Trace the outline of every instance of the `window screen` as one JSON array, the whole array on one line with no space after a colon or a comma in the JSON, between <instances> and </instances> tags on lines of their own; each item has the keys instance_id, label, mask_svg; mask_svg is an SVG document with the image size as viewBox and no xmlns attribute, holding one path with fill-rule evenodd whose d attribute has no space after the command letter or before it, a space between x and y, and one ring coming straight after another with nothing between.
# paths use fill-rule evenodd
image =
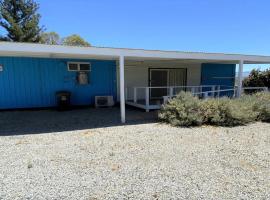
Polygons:
<instances>
[{"instance_id":1,"label":"window screen","mask_svg":"<svg viewBox=\"0 0 270 200\"><path fill-rule=\"evenodd\" d=\"M79 67L78 69L78 64L76 63L69 63L68 66L68 70L71 71L78 71Z\"/></svg>"},{"instance_id":2,"label":"window screen","mask_svg":"<svg viewBox=\"0 0 270 200\"><path fill-rule=\"evenodd\" d=\"M80 64L80 71L90 71L90 63L86 64Z\"/></svg>"},{"instance_id":3,"label":"window screen","mask_svg":"<svg viewBox=\"0 0 270 200\"><path fill-rule=\"evenodd\" d=\"M71 71L91 71L91 64L89 63L71 62L69 62L68 65L68 70Z\"/></svg>"}]
</instances>

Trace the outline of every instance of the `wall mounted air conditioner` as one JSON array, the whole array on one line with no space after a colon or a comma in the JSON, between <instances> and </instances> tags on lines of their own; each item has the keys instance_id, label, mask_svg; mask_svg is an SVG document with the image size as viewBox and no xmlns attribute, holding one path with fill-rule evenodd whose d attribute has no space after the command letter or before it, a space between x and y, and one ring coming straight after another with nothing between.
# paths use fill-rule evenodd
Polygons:
<instances>
[{"instance_id":1,"label":"wall mounted air conditioner","mask_svg":"<svg viewBox=\"0 0 270 200\"><path fill-rule=\"evenodd\" d=\"M95 107L112 107L114 104L113 96L95 96Z\"/></svg>"}]
</instances>

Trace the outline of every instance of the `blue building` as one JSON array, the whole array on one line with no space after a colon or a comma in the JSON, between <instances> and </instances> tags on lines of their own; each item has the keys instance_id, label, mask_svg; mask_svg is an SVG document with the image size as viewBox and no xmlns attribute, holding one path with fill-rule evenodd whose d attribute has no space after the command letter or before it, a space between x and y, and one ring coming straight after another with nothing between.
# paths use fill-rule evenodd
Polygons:
<instances>
[{"instance_id":1,"label":"blue building","mask_svg":"<svg viewBox=\"0 0 270 200\"><path fill-rule=\"evenodd\" d=\"M270 57L266 56L255 56L232 54L198 53L133 49L108 48L92 47L76 47L36 44L0 42L0 109L13 109L44 108L56 106L56 93L59 91L67 91L71 93L71 104L75 106L86 106L95 105L95 96L110 96L116 102L120 102L121 114L122 121L125 122L125 104L127 104L148 110L153 109L159 109L165 97L172 96L183 90L206 96L229 95L239 95L241 91L241 84L243 68L243 64L270 63ZM237 64L239 65L238 92L235 92L235 77Z\"/></svg>"}]
</instances>

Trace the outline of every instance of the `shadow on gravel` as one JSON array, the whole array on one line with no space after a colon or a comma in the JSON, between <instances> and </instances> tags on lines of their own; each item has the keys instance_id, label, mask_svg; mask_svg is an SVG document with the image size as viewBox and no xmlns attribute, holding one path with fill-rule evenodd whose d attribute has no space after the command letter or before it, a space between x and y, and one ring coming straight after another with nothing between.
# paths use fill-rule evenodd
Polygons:
<instances>
[{"instance_id":1,"label":"shadow on gravel","mask_svg":"<svg viewBox=\"0 0 270 200\"><path fill-rule=\"evenodd\" d=\"M0 136L22 135L27 134L40 134L47 133L68 131L89 129L96 128L118 126L123 126L120 121L120 111L118 107L112 108L101 108L97 109L93 108L76 109L69 111L60 112L53 110L27 111L0 111ZM131 125L147 123L152 123L157 121L157 111L152 111L147 113L142 110L139 110L134 108L126 107L126 116L127 122L124 126Z\"/></svg>"}]
</instances>

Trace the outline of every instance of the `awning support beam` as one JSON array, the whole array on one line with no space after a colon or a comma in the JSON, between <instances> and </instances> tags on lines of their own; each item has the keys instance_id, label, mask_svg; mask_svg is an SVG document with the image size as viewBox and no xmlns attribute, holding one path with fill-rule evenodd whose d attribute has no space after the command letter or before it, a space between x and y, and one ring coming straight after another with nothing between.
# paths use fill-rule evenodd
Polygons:
<instances>
[{"instance_id":1,"label":"awning support beam","mask_svg":"<svg viewBox=\"0 0 270 200\"><path fill-rule=\"evenodd\" d=\"M243 74L243 69L244 61L242 60L240 60L239 63L238 79L237 90L237 97L240 97L242 93L242 88Z\"/></svg>"},{"instance_id":2,"label":"awning support beam","mask_svg":"<svg viewBox=\"0 0 270 200\"><path fill-rule=\"evenodd\" d=\"M124 76L124 56L120 56L119 58L120 74L120 102L121 118L121 122L124 123L126 122L125 115L125 96L124 79L125 79Z\"/></svg>"}]
</instances>

